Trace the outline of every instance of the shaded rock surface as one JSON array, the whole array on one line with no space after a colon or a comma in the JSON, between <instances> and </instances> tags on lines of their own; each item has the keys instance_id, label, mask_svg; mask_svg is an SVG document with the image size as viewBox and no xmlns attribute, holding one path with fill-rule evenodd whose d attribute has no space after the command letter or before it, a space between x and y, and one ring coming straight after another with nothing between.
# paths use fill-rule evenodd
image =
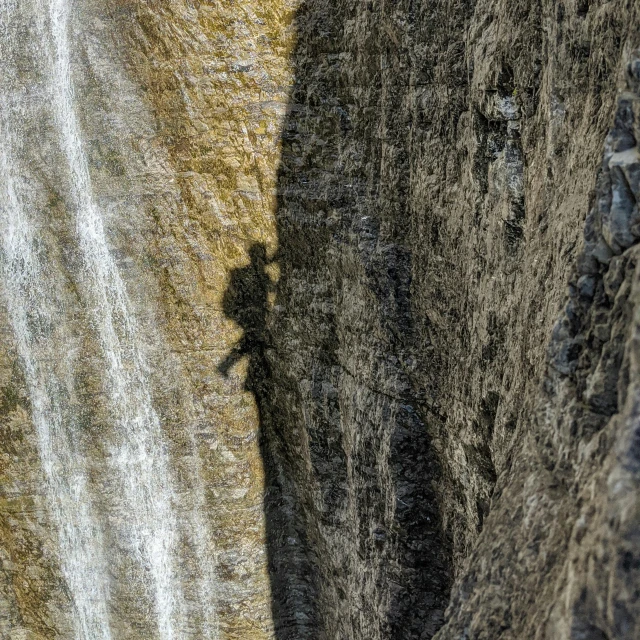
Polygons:
<instances>
[{"instance_id":1,"label":"shaded rock surface","mask_svg":"<svg viewBox=\"0 0 640 640\"><path fill-rule=\"evenodd\" d=\"M215 559L216 612L220 638L298 640L562 638L580 640L639 638L639 519L637 241L640 236L640 18L637 4L623 0L547 2L373 0L239 1L74 1L70 26L75 97L96 199L140 329L140 346L149 363L149 381L176 487L175 514L182 524L196 511L203 517L208 557ZM76 444L111 555L110 622L114 639L162 638L144 583L145 566L137 567L116 535L128 528L105 451L119 442L104 380L104 359L85 305L64 161L48 102L36 44L39 5L24 1L13 25L17 38L2 85L23 117L24 142L18 153L43 256L62 308L60 328L40 334L56 373L55 353L72 353L74 383L65 409L78 418L68 435ZM0 314L0 479L0 636L13 640L73 637L74 602L64 579L27 387L5 306ZM178 638L203 638L194 578L202 570L186 527L176 550L187 607Z\"/></svg>"},{"instance_id":2,"label":"shaded rock surface","mask_svg":"<svg viewBox=\"0 0 640 640\"><path fill-rule=\"evenodd\" d=\"M603 299L602 278L632 282L631 256L635 241L635 87L626 67L637 64L638 18L635 5L622 3L344 3L318 0L304 4L298 15L298 43L293 55L296 76L284 129L277 215L281 277L266 350L271 382L264 392L265 430L296 510L288 512L310 561L297 582L308 590L310 623L294 619L297 601L280 599L291 611L281 620L283 638L428 638L438 631L437 638L630 637L637 635L636 584L630 552L627 573L615 567L620 549L632 544L636 504L630 485L610 507L609 487L623 467L618 448L633 432L633 421L620 422L621 399L634 377L624 359L634 335L628 289ZM292 579L284 540L279 541L275 582ZM571 283L570 330L556 327L570 279ZM609 508L628 523L628 534L608 532ZM585 254L590 270L574 271L581 250L583 223L587 217ZM576 299L607 307L607 311L577 309ZM580 546L571 531L581 527ZM617 276L604 276L615 265Z\"/></svg>"}]
</instances>

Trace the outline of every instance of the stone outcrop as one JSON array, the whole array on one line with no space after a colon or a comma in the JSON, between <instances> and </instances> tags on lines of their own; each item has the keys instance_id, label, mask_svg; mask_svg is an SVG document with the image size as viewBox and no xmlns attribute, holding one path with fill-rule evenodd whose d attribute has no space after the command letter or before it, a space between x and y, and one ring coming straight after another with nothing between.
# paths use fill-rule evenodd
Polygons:
<instances>
[{"instance_id":1,"label":"stone outcrop","mask_svg":"<svg viewBox=\"0 0 640 640\"><path fill-rule=\"evenodd\" d=\"M74 1L70 31L75 92L95 193L140 329L140 347L148 356L150 386L176 483L178 518L201 512L215 569L220 639L413 640L630 639L640 636L638 391L638 239L640 235L640 17L637 3L618 0L525 1L243 0L229 1ZM104 459L104 444L119 440L110 420L102 357L86 312L60 151L46 101L28 99L43 82L32 35L39 7L29 0L19 11L20 42L8 62L7 84L23 111L25 138L20 159L64 321L52 351L77 353L69 410L80 415L77 439L104 531L126 528ZM0 636L16 640L72 637L73 601L63 581L29 397L5 307L0 312L0 425ZM129 572L116 540L113 548L111 619L113 638L160 638L146 595L128 587ZM192 617L184 617L183 638L202 638L191 577L201 569L186 533L179 550Z\"/></svg>"}]
</instances>

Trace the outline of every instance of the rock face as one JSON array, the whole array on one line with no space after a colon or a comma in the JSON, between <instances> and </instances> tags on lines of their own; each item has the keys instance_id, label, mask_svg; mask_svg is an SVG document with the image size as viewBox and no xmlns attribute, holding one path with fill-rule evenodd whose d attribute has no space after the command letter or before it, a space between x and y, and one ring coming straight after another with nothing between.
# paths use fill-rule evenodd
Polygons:
<instances>
[{"instance_id":1,"label":"rock face","mask_svg":"<svg viewBox=\"0 0 640 640\"><path fill-rule=\"evenodd\" d=\"M617 414L631 401L633 330L632 273L635 215L635 65L638 18L635 7L617 3L564 4L498 3L348 3L308 2L298 14L298 45L293 55L296 77L284 130L277 217L281 276L266 354L273 386L263 392L279 474L299 511L289 515L311 560L299 579L309 590L311 626L292 621L297 602L281 618L283 638L429 638L440 627L453 580L452 597L438 638L631 638L638 634L637 590L633 472L620 457L630 455L634 422ZM586 248L577 273L573 269L581 250L583 221L589 210ZM571 301L560 324L556 323L571 278ZM284 560L274 579L292 579ZM616 281L616 292L604 293L606 280ZM287 557L286 542L280 541L276 556ZM630 94L615 102L618 88Z\"/></svg>"},{"instance_id":2,"label":"rock face","mask_svg":"<svg viewBox=\"0 0 640 640\"><path fill-rule=\"evenodd\" d=\"M2 3L2 134L12 145L3 145L2 198L2 408L0 637L15 640L38 638L163 638L273 638L263 510L263 476L255 401L242 383L242 361L229 376L217 369L242 335L241 327L224 313L223 303L231 271L249 263L249 249L256 241L275 251L274 196L280 134L291 76L289 55L294 9L285 2L245 2L241 8L184 3L49 1ZM96 214L109 243L110 258L95 252L96 227L87 235L85 222ZM32 352L35 367L29 369L25 349ZM64 56L68 56L70 77L66 79ZM90 186L78 175L88 171Z\"/></svg>"},{"instance_id":3,"label":"rock face","mask_svg":"<svg viewBox=\"0 0 640 640\"><path fill-rule=\"evenodd\" d=\"M637 253L640 234L640 14L633 1L501 2L295 0L189 1L51 0L41 3L5 1L0 40L5 72L2 81L2 289L0 369L0 636L15 640L55 638L353 640L635 639L640 636L640 489ZM101 281L83 235L87 207L98 214L109 249ZM65 104L61 45L68 40L71 106ZM167 555L155 573L153 548ZM78 187L83 162L91 179Z\"/></svg>"}]
</instances>

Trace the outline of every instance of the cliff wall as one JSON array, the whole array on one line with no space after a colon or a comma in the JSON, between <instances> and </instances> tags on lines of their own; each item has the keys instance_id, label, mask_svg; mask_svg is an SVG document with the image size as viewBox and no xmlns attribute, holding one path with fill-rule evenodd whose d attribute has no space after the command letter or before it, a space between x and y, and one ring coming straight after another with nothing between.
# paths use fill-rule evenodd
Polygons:
<instances>
[{"instance_id":1,"label":"cliff wall","mask_svg":"<svg viewBox=\"0 0 640 640\"><path fill-rule=\"evenodd\" d=\"M626 101L617 106L617 90L636 90L628 69L638 37L636 6L623 3L511 3L322 2L308 2L298 11L294 85L284 128L277 217L281 276L276 305L268 320L271 343L264 349L270 384L263 390L267 436L298 513L290 513L313 566L300 572L314 608L309 627L284 623L283 636L332 638L428 638L446 621L437 638L634 637L638 625L631 585L637 583L630 556L623 571L614 556L631 543L634 500L625 484L624 498L607 496L621 463L614 451L633 429L608 420L622 410L630 377L621 377L616 398L618 371L633 345L632 311L610 291L603 299L599 277L633 280L626 256L607 277L607 262L575 272L586 214L624 197L629 212L635 205L621 179L605 177L613 142L632 117ZM569 305L571 346L557 346L562 329L555 329L548 369L547 346L571 281L581 316ZM603 513L630 520L624 534ZM631 236L613 252L633 252ZM284 562L274 581L292 578ZM591 294L599 311L582 309ZM277 554L286 557L286 541L278 541ZM444 614L452 583L453 600Z\"/></svg>"},{"instance_id":2,"label":"cliff wall","mask_svg":"<svg viewBox=\"0 0 640 640\"><path fill-rule=\"evenodd\" d=\"M137 322L175 489L177 579L186 601L176 623L181 638L205 638L202 557L212 562L217 637L339 640L568 638L575 640L639 637L637 390L637 225L640 64L640 17L636 3L624 0L547 2L373 0L81 1L73 3L69 31L76 104L96 200ZM50 282L59 299L59 329L42 329L36 348L52 373L73 381L60 396L75 447L110 557L109 617L113 638L164 638L148 592L148 569L127 550L130 517L119 494L111 460L123 437L112 414L102 352L87 307L83 270L76 245L68 175L47 100L47 81L35 42L38 3L24 2L13 23L17 36L5 82L26 133L17 153ZM1 407L0 634L12 640L73 637L74 598L68 589L33 417L34 411L5 296L0 321Z\"/></svg>"}]
</instances>

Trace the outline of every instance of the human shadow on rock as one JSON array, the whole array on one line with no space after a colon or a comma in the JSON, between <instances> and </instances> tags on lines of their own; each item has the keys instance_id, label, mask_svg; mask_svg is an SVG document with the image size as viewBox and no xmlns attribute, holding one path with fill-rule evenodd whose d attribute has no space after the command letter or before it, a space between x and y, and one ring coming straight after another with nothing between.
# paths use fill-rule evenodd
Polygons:
<instances>
[{"instance_id":1,"label":"human shadow on rock","mask_svg":"<svg viewBox=\"0 0 640 640\"><path fill-rule=\"evenodd\" d=\"M269 263L265 245L257 242L248 249L250 261L247 266L233 270L223 300L223 309L226 316L238 324L243 329L243 336L217 368L227 378L232 368L245 357L249 359L244 389L253 394L258 408L260 426L259 443L265 474L265 494L264 499L268 568L271 586L273 618L277 640L290 640L314 637L314 603L312 566L308 560L302 521L282 456L276 444L283 438L277 433L284 429L274 400L279 394L266 353L270 346L267 329L268 304L269 294L274 291L274 286L265 269Z\"/></svg>"},{"instance_id":2,"label":"human shadow on rock","mask_svg":"<svg viewBox=\"0 0 640 640\"><path fill-rule=\"evenodd\" d=\"M441 524L438 488L443 472L431 442L440 418L425 407L425 392L412 373L421 336L415 334L411 308L412 262L408 192L411 115L404 107L410 84L405 61L409 59L381 29L378 2L345 3L334 0L307 0L296 16L297 44L292 54L295 78L283 127L276 207L278 283L274 285L264 271L269 260L263 244L249 247L250 265L234 271L224 301L224 313L240 325L245 335L219 368L225 375L242 356L249 357L246 389L254 395L260 415L260 445L265 467L265 509L273 614L278 640L428 640L441 625L451 583L451 549ZM384 10L405 12L408 25L412 3L397 3ZM275 293L275 305L268 306L269 292ZM346 29L362 28L358 38Z\"/></svg>"}]
</instances>

